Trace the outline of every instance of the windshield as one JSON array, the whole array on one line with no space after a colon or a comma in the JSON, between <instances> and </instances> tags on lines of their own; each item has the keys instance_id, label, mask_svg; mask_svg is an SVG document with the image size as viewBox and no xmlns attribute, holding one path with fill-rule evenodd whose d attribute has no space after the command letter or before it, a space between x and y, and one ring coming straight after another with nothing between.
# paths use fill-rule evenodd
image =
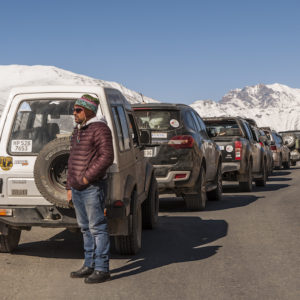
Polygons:
<instances>
[{"instance_id":1,"label":"windshield","mask_svg":"<svg viewBox=\"0 0 300 300\"><path fill-rule=\"evenodd\" d=\"M143 110L135 109L135 114L137 118L138 125L140 129L149 129L157 131L164 131L169 130L176 129L181 126L179 116L179 111L175 110L156 110L148 109L150 110L141 109Z\"/></svg>"},{"instance_id":2,"label":"windshield","mask_svg":"<svg viewBox=\"0 0 300 300\"><path fill-rule=\"evenodd\" d=\"M206 126L209 131L214 133L217 136L243 136L238 124L234 121L220 121L218 122L204 121Z\"/></svg>"},{"instance_id":3,"label":"windshield","mask_svg":"<svg viewBox=\"0 0 300 300\"><path fill-rule=\"evenodd\" d=\"M72 109L76 100L60 100L33 100L21 102L19 108L15 117L9 141L9 153L13 153L14 155L37 154L43 147L46 144L57 137L57 135L64 135L71 134L75 125Z\"/></svg>"}]
</instances>

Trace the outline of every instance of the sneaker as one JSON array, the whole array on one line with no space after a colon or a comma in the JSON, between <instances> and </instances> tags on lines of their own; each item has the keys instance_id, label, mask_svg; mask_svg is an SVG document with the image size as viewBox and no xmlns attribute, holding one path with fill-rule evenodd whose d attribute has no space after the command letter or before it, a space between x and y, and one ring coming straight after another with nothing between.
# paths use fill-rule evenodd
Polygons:
<instances>
[{"instance_id":1,"label":"sneaker","mask_svg":"<svg viewBox=\"0 0 300 300\"><path fill-rule=\"evenodd\" d=\"M85 278L84 282L87 283L99 283L107 281L111 279L110 274L109 272L97 271L96 269L91 275L86 278Z\"/></svg>"},{"instance_id":2,"label":"sneaker","mask_svg":"<svg viewBox=\"0 0 300 300\"><path fill-rule=\"evenodd\" d=\"M94 272L94 269L89 267L83 266L77 271L71 272L70 275L71 278L81 278L86 277L90 275Z\"/></svg>"}]
</instances>

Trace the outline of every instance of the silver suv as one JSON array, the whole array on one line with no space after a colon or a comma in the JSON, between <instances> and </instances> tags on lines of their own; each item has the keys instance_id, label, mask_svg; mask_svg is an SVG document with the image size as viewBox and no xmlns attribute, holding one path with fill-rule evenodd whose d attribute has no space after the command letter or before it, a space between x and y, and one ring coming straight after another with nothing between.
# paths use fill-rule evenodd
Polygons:
<instances>
[{"instance_id":1,"label":"silver suv","mask_svg":"<svg viewBox=\"0 0 300 300\"><path fill-rule=\"evenodd\" d=\"M136 123L135 115L130 105L118 90L93 86L50 86L46 87L27 87L16 89L12 91L2 115L0 125L0 164L0 252L11 252L17 247L22 229L28 230L33 226L50 227L77 228L74 209L68 206L65 189L69 151L70 147L69 138L74 126L72 111L75 99L86 93L97 96L100 100L98 112L105 116L112 133L114 148L114 162L108 171L108 186L106 208L110 234L114 236L116 249L120 254L134 254L140 249L142 228L154 228L158 218L158 199L157 184L152 166L144 156L143 147L140 142L140 133Z\"/></svg>"}]
</instances>

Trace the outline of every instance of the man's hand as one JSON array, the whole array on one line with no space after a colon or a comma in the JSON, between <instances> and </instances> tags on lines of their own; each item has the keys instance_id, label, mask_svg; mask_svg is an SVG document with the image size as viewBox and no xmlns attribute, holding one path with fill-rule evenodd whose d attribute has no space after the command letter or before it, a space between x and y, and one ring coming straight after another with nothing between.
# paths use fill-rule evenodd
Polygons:
<instances>
[{"instance_id":1,"label":"man's hand","mask_svg":"<svg viewBox=\"0 0 300 300\"><path fill-rule=\"evenodd\" d=\"M71 190L67 190L67 200L69 203L72 199L72 191Z\"/></svg>"},{"instance_id":2,"label":"man's hand","mask_svg":"<svg viewBox=\"0 0 300 300\"><path fill-rule=\"evenodd\" d=\"M89 184L88 180L84 177L83 178L83 183L85 184Z\"/></svg>"}]
</instances>

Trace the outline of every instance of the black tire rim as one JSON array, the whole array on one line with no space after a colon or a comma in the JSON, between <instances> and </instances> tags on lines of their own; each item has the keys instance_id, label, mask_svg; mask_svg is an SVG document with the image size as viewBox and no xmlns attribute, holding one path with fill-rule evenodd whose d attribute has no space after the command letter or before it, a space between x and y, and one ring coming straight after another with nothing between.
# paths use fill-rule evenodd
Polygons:
<instances>
[{"instance_id":1,"label":"black tire rim","mask_svg":"<svg viewBox=\"0 0 300 300\"><path fill-rule=\"evenodd\" d=\"M51 163L49 169L49 178L54 188L61 190L61 189L65 189L67 180L68 160L69 154L64 154L56 157Z\"/></svg>"}]
</instances>

